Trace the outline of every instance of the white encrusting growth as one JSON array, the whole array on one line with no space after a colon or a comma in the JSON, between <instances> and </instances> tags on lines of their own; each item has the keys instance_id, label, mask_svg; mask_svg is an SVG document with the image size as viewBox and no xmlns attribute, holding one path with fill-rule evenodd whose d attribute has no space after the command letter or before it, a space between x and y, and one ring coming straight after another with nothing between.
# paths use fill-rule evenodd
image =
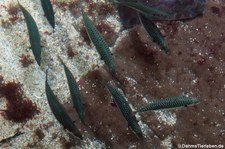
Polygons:
<instances>
[{"instance_id":1,"label":"white encrusting growth","mask_svg":"<svg viewBox=\"0 0 225 149\"><path fill-rule=\"evenodd\" d=\"M172 126L175 124L176 124L176 119L177 121L176 114L171 112L167 110L160 110L158 111L154 111L155 114L158 120L162 123Z\"/></svg>"},{"instance_id":2,"label":"white encrusting growth","mask_svg":"<svg viewBox=\"0 0 225 149\"><path fill-rule=\"evenodd\" d=\"M171 136L169 136L166 138L161 142L162 146L166 147L168 149L172 149L172 145L171 140L172 139Z\"/></svg>"}]
</instances>

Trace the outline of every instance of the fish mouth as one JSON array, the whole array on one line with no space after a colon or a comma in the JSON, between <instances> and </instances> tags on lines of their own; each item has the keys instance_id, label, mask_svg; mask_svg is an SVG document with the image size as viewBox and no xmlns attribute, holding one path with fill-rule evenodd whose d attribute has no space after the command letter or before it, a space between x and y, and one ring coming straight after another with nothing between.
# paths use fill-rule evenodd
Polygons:
<instances>
[{"instance_id":1,"label":"fish mouth","mask_svg":"<svg viewBox=\"0 0 225 149\"><path fill-rule=\"evenodd\" d=\"M191 98L192 104L190 105L194 105L200 103L200 100L197 98Z\"/></svg>"}]
</instances>

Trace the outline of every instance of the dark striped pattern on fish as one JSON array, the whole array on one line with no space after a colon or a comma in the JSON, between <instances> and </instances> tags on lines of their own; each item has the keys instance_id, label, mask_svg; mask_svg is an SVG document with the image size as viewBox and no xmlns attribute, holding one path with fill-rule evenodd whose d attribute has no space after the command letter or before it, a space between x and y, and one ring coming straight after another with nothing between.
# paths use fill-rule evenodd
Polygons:
<instances>
[{"instance_id":1,"label":"dark striped pattern on fish","mask_svg":"<svg viewBox=\"0 0 225 149\"><path fill-rule=\"evenodd\" d=\"M135 116L136 115L132 115L132 110L122 94L121 94L117 88L112 86L112 85L108 83L107 86L108 89L112 95L115 101L119 108L126 120L127 120L128 124L137 135L141 138L143 138L143 135L137 120Z\"/></svg>"},{"instance_id":2,"label":"dark striped pattern on fish","mask_svg":"<svg viewBox=\"0 0 225 149\"><path fill-rule=\"evenodd\" d=\"M116 65L114 60L109 49L109 47L101 34L94 25L92 21L90 19L85 12L82 12L83 19L84 25L88 34L88 35L92 42L94 44L96 49L100 55L102 59L109 68L112 74L115 74L115 69Z\"/></svg>"},{"instance_id":3,"label":"dark striped pattern on fish","mask_svg":"<svg viewBox=\"0 0 225 149\"><path fill-rule=\"evenodd\" d=\"M63 127L72 133L77 137L81 139L82 139L82 136L80 132L69 116L66 112L63 106L59 103L58 99L55 94L54 94L47 81L47 72L46 70L46 74L45 89L47 98L49 105L51 109L51 110L58 121Z\"/></svg>"},{"instance_id":4,"label":"dark striped pattern on fish","mask_svg":"<svg viewBox=\"0 0 225 149\"><path fill-rule=\"evenodd\" d=\"M64 63L60 57L59 58L59 59L61 62L64 68L65 73L66 75L67 81L69 88L72 99L73 105L77 112L81 121L83 122L81 123L84 123L84 119L85 115L84 109L83 102L80 92L78 85L72 73Z\"/></svg>"},{"instance_id":5,"label":"dark striped pattern on fish","mask_svg":"<svg viewBox=\"0 0 225 149\"><path fill-rule=\"evenodd\" d=\"M138 13L141 24L142 24L149 35L151 38L152 36L153 41L160 45L162 48L166 53L169 52L169 48L167 43L164 37L161 32L155 24L148 18L144 15L140 13Z\"/></svg>"},{"instance_id":6,"label":"dark striped pattern on fish","mask_svg":"<svg viewBox=\"0 0 225 149\"><path fill-rule=\"evenodd\" d=\"M152 102L145 106L144 106L137 111L138 112L143 112L147 111L156 110L168 109L173 108L184 107L195 104L199 103L199 100L196 98L180 96L176 97L174 97L162 99L152 101Z\"/></svg>"}]
</instances>

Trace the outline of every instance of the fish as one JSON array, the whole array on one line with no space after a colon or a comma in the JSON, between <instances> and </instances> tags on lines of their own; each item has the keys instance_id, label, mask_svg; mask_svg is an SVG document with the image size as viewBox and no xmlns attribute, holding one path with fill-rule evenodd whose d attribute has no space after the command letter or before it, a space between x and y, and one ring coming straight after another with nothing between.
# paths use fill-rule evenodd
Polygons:
<instances>
[{"instance_id":1,"label":"fish","mask_svg":"<svg viewBox=\"0 0 225 149\"><path fill-rule=\"evenodd\" d=\"M118 0L113 0L114 3L128 7L129 7L136 10L137 11L150 17L150 18L156 15L157 16L159 16L163 18L166 18L170 17L170 14L164 11L157 8L156 8L142 4L142 3L130 1Z\"/></svg>"},{"instance_id":2,"label":"fish","mask_svg":"<svg viewBox=\"0 0 225 149\"><path fill-rule=\"evenodd\" d=\"M45 15L48 21L53 28L54 30L55 26L55 20L53 8L50 0L41 0L41 4Z\"/></svg>"},{"instance_id":3,"label":"fish","mask_svg":"<svg viewBox=\"0 0 225 149\"><path fill-rule=\"evenodd\" d=\"M18 137L19 137L19 136L24 134L24 132L20 132L18 129L17 131L14 135L7 138L3 139L0 140L0 147L4 147L1 145L8 143L10 143L10 141Z\"/></svg>"},{"instance_id":4,"label":"fish","mask_svg":"<svg viewBox=\"0 0 225 149\"><path fill-rule=\"evenodd\" d=\"M72 73L68 68L60 57L58 57L60 61L64 68L64 71L66 75L67 81L69 87L71 98L72 96L73 107L75 108L82 123L84 123L85 111L84 112L83 100L81 96L79 88L77 83Z\"/></svg>"},{"instance_id":5,"label":"fish","mask_svg":"<svg viewBox=\"0 0 225 149\"><path fill-rule=\"evenodd\" d=\"M42 49L41 51L40 36L39 31L35 21L28 11L19 3L18 2L20 9L21 9L25 19L27 26L29 34L29 38L31 46L32 51L34 55L35 59L40 67L41 63L41 53Z\"/></svg>"},{"instance_id":6,"label":"fish","mask_svg":"<svg viewBox=\"0 0 225 149\"><path fill-rule=\"evenodd\" d=\"M88 35L90 39L94 45L99 54L100 54L101 58L109 68L110 72L114 75L115 74L115 70L116 64L114 58L113 58L111 53L109 49L109 47L105 40L101 34L94 25L90 18L88 17L86 13L82 11L83 22Z\"/></svg>"},{"instance_id":7,"label":"fish","mask_svg":"<svg viewBox=\"0 0 225 149\"><path fill-rule=\"evenodd\" d=\"M165 98L163 99L155 100L137 110L137 112L142 112L155 110L170 109L182 107L186 107L189 106L194 105L200 102L199 99L191 97L180 96L176 96L176 97Z\"/></svg>"},{"instance_id":8,"label":"fish","mask_svg":"<svg viewBox=\"0 0 225 149\"><path fill-rule=\"evenodd\" d=\"M203 14L205 7L206 4L206 0L138 0L138 2L146 6L150 6L154 8L162 10L170 14L170 16L166 18L160 18L156 16L153 16L153 19L156 20L178 20L191 19Z\"/></svg>"},{"instance_id":9,"label":"fish","mask_svg":"<svg viewBox=\"0 0 225 149\"><path fill-rule=\"evenodd\" d=\"M143 134L136 118L135 115L132 115L132 110L128 103L124 97L119 91L116 87L113 86L109 83L106 84L106 85L109 91L112 95L114 99L114 100L119 108L124 117L127 121L128 122L128 126L130 126L132 130L136 133L139 138L143 138Z\"/></svg>"},{"instance_id":10,"label":"fish","mask_svg":"<svg viewBox=\"0 0 225 149\"><path fill-rule=\"evenodd\" d=\"M72 133L77 137L80 139L82 139L82 135L72 120L66 112L64 108L59 102L58 98L57 97L53 92L48 83L47 79L47 75L48 73L46 69L46 74L45 89L48 102L49 105L52 112L60 124L66 129Z\"/></svg>"},{"instance_id":11,"label":"fish","mask_svg":"<svg viewBox=\"0 0 225 149\"><path fill-rule=\"evenodd\" d=\"M142 4L146 6L146 7L149 6L156 9L163 10L163 11L168 13L170 17L162 17L158 15L154 15L154 14L150 16L150 19L155 21L162 20L168 20L166 21L173 20L184 20L189 19L187 20L193 19L204 14L205 4L206 6L206 0L136 0L137 2ZM127 29L131 28L136 25L140 24L138 17L137 11L128 7L124 5L118 5L117 9L119 14L120 19L123 26L123 29ZM132 1L136 1L134 0L128 0L129 2Z\"/></svg>"},{"instance_id":12,"label":"fish","mask_svg":"<svg viewBox=\"0 0 225 149\"><path fill-rule=\"evenodd\" d=\"M167 53L169 52L169 47L164 37L161 32L155 24L148 18L144 15L140 13L138 13L139 18L141 23L150 37L152 37L153 41L157 43L159 45L160 45L163 50Z\"/></svg>"}]
</instances>

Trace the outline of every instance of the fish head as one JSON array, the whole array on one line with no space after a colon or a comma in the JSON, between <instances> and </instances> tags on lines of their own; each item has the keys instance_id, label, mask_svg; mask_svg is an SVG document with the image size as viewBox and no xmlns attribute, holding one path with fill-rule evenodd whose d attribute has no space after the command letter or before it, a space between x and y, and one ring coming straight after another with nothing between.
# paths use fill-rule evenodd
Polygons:
<instances>
[{"instance_id":1,"label":"fish head","mask_svg":"<svg viewBox=\"0 0 225 149\"><path fill-rule=\"evenodd\" d=\"M191 105L194 105L199 103L200 102L198 98L192 98L190 99L191 101Z\"/></svg>"}]
</instances>

